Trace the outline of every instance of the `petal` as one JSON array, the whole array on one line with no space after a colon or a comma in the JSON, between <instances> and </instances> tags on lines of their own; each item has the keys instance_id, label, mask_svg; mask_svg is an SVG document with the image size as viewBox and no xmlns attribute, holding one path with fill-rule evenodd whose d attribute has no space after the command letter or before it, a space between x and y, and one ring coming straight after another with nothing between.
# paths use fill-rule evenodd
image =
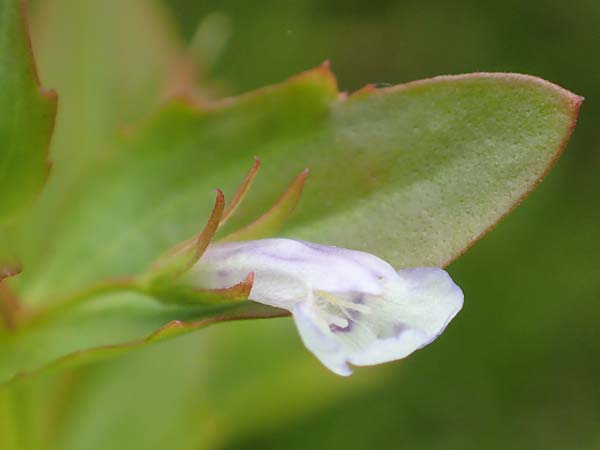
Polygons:
<instances>
[{"instance_id":1,"label":"petal","mask_svg":"<svg viewBox=\"0 0 600 450\"><path fill-rule=\"evenodd\" d=\"M353 310L352 319L345 328L328 323L326 313L315 303L307 303L295 308L293 312L299 331L306 346L329 368L338 374L347 375L351 373L347 363L358 365L373 365L403 358L431 342L442 333L446 326L462 307L463 293L444 270L431 268L399 270L397 277L386 284L384 294L380 296L367 295L363 297L364 305L370 309L370 313L360 313Z\"/></svg>"},{"instance_id":2,"label":"petal","mask_svg":"<svg viewBox=\"0 0 600 450\"><path fill-rule=\"evenodd\" d=\"M319 323L319 319L315 317L312 309L306 304L298 304L292 311L295 322L304 345L329 369L338 375L347 376L353 373L346 361L347 359L339 343L332 337L331 333L326 331Z\"/></svg>"},{"instance_id":3,"label":"petal","mask_svg":"<svg viewBox=\"0 0 600 450\"><path fill-rule=\"evenodd\" d=\"M372 365L403 358L435 340L460 310L463 304L463 293L444 270L435 268L415 268L402 270L398 272L400 282L392 283L387 290L380 308L372 304L373 314L361 316L365 319L356 329L367 328L375 339L349 354L349 362L356 365Z\"/></svg>"},{"instance_id":4,"label":"petal","mask_svg":"<svg viewBox=\"0 0 600 450\"><path fill-rule=\"evenodd\" d=\"M245 277L244 273L254 273L254 282L249 298L270 305L290 309L296 302L305 300L310 294L310 289L305 282L288 267L284 260L284 255L270 255L265 252L270 246L265 244L261 241L251 241L247 242L237 242L211 245L194 268L189 272L188 277L200 287L212 289L220 289L237 284Z\"/></svg>"},{"instance_id":5,"label":"petal","mask_svg":"<svg viewBox=\"0 0 600 450\"><path fill-rule=\"evenodd\" d=\"M256 241L223 243L210 246L190 274L204 288L223 288L239 283L250 273L254 273L255 277L250 299L263 303L292 310L296 303L309 300L314 290L337 292L357 291L375 294L382 293L382 281L397 277L394 269L388 264L376 257L367 253L326 246L288 239L265 239Z\"/></svg>"}]
</instances>

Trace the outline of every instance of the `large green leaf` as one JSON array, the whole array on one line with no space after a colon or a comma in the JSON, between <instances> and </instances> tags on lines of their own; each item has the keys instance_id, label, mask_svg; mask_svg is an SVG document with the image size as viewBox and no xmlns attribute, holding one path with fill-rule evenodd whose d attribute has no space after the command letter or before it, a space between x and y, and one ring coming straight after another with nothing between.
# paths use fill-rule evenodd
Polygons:
<instances>
[{"instance_id":1,"label":"large green leaf","mask_svg":"<svg viewBox=\"0 0 600 450\"><path fill-rule=\"evenodd\" d=\"M494 224L528 193L557 158L573 128L580 98L556 86L533 77L505 74L479 74L438 78L382 90L366 89L347 99L338 95L333 77L326 68L318 68L279 85L204 109L180 102L171 103L137 127L78 190L79 197L62 216L62 234L54 239L54 251L31 276L22 293L31 300L66 291L105 277L138 273L164 250L199 231L211 207L212 189L220 186L230 196L256 154L264 160L250 194L227 226L232 230L266 210L297 173L307 166L311 171L298 212L284 231L285 235L372 252L398 266L444 266Z\"/></svg>"},{"instance_id":2,"label":"large green leaf","mask_svg":"<svg viewBox=\"0 0 600 450\"><path fill-rule=\"evenodd\" d=\"M47 157L48 146L54 123L56 108L56 96L54 92L42 89L38 80L31 50L26 22L24 2L17 0L1 0L0 5L0 69L0 139L0 223L5 222L31 203L45 182L49 168Z\"/></svg>"},{"instance_id":3,"label":"large green leaf","mask_svg":"<svg viewBox=\"0 0 600 450\"><path fill-rule=\"evenodd\" d=\"M567 142L575 122L580 98L552 84L533 77L507 74L477 74L438 78L382 90L367 88L349 98L339 95L329 70L322 66L279 85L202 109L185 102L171 102L129 133L96 171L85 179L61 217L62 233L54 237L52 250L19 285L19 294L33 305L47 302L48 294L59 295L105 277L138 273L167 248L199 231L211 207L212 187L221 187L230 195L256 154L263 159L263 168L246 199L230 222L232 229L258 216L303 167L312 169L299 210L284 230L285 235L370 251L401 267L421 265L444 265L461 253L528 193L547 171ZM116 314L93 308L82 321L76 313L45 324L38 337L23 330L11 344L21 357L5 359L2 371L6 379L26 368L30 370L71 352L138 339L172 319L197 321L213 312L153 305L149 317L145 306L140 312L117 303ZM40 359L30 358L45 347L53 349ZM69 339L59 337L69 328Z\"/></svg>"}]
</instances>

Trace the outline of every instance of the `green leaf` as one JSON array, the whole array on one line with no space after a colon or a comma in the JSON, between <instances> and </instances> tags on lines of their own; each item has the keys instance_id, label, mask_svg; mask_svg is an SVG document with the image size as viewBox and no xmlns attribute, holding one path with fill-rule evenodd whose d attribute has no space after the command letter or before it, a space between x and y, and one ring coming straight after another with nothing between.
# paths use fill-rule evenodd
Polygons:
<instances>
[{"instance_id":1,"label":"green leaf","mask_svg":"<svg viewBox=\"0 0 600 450\"><path fill-rule=\"evenodd\" d=\"M0 107L2 113L0 117L0 223L5 222L13 217L25 207L30 205L41 189L47 177L49 166L47 159L47 152L56 112L56 93L42 89L39 83L31 50L25 16L25 3L17 0L1 0L0 5Z\"/></svg>"},{"instance_id":2,"label":"green leaf","mask_svg":"<svg viewBox=\"0 0 600 450\"><path fill-rule=\"evenodd\" d=\"M200 307L164 306L147 297L136 294L114 294L109 297L98 296L97 301L63 314L50 321L36 322L0 340L0 385L25 379L39 371L73 366L114 357L132 349L186 333L218 322L256 318L279 317L288 313L250 301Z\"/></svg>"},{"instance_id":3,"label":"green leaf","mask_svg":"<svg viewBox=\"0 0 600 450\"><path fill-rule=\"evenodd\" d=\"M246 198L226 226L223 234L255 219L272 204L304 167L311 170L298 210L285 227L283 235L369 251L399 267L446 264L460 254L514 206L537 184L563 149L575 123L580 98L552 84L530 76L507 74L477 74L436 78L380 90L367 88L348 98L339 95L330 72L324 66L278 85L204 108L180 101L171 102L131 131L83 183L61 217L61 234L54 237L54 248L19 285L19 294L30 304L44 304L50 294L61 296L86 284L109 277L142 273L162 252L198 232L208 217L214 188L221 187L227 195L233 195L254 154L262 158L262 169ZM116 344L144 336L172 319L197 321L213 313L198 309L157 305L153 321L135 310L120 311L112 315L90 313L84 321L73 321L75 331L67 340L59 337L69 327L50 320L40 337L23 332L14 344L20 356L5 373L39 366L40 362L30 358L41 345L54 349L42 359L56 358L94 346ZM282 314L265 308L265 314Z\"/></svg>"}]
</instances>

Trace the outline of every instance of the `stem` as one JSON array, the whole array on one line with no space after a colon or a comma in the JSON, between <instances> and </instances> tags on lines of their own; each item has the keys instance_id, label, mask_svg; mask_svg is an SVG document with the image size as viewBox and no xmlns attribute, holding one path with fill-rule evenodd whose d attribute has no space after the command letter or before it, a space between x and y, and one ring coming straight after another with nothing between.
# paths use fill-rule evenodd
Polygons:
<instances>
[{"instance_id":1,"label":"stem","mask_svg":"<svg viewBox=\"0 0 600 450\"><path fill-rule=\"evenodd\" d=\"M103 294L119 292L135 292L144 293L145 291L141 285L133 278L120 278L110 279L87 287L68 296L55 301L50 301L47 306L29 315L26 319L26 323L29 325L45 321L65 311L69 310L98 296Z\"/></svg>"}]
</instances>

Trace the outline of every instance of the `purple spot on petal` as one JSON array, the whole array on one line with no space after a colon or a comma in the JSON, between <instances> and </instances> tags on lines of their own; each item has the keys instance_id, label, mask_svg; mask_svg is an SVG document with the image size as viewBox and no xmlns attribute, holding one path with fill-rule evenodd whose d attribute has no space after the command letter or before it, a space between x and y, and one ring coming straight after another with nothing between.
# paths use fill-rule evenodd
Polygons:
<instances>
[{"instance_id":1,"label":"purple spot on petal","mask_svg":"<svg viewBox=\"0 0 600 450\"><path fill-rule=\"evenodd\" d=\"M224 278L228 277L229 273L229 271L221 269L222 270L217 270L217 272L216 272L218 277Z\"/></svg>"},{"instance_id":2,"label":"purple spot on petal","mask_svg":"<svg viewBox=\"0 0 600 450\"><path fill-rule=\"evenodd\" d=\"M365 295L361 293L358 293L353 296L352 301L355 304L364 304L365 302Z\"/></svg>"},{"instance_id":3,"label":"purple spot on petal","mask_svg":"<svg viewBox=\"0 0 600 450\"><path fill-rule=\"evenodd\" d=\"M353 326L354 322L349 320L347 326L345 327L341 327L337 325L333 324L330 324L329 327L330 331L334 333L344 333L352 331Z\"/></svg>"},{"instance_id":4,"label":"purple spot on petal","mask_svg":"<svg viewBox=\"0 0 600 450\"><path fill-rule=\"evenodd\" d=\"M398 337L409 329L409 328L406 324L402 323L398 323L394 325L392 329L394 337Z\"/></svg>"}]
</instances>

